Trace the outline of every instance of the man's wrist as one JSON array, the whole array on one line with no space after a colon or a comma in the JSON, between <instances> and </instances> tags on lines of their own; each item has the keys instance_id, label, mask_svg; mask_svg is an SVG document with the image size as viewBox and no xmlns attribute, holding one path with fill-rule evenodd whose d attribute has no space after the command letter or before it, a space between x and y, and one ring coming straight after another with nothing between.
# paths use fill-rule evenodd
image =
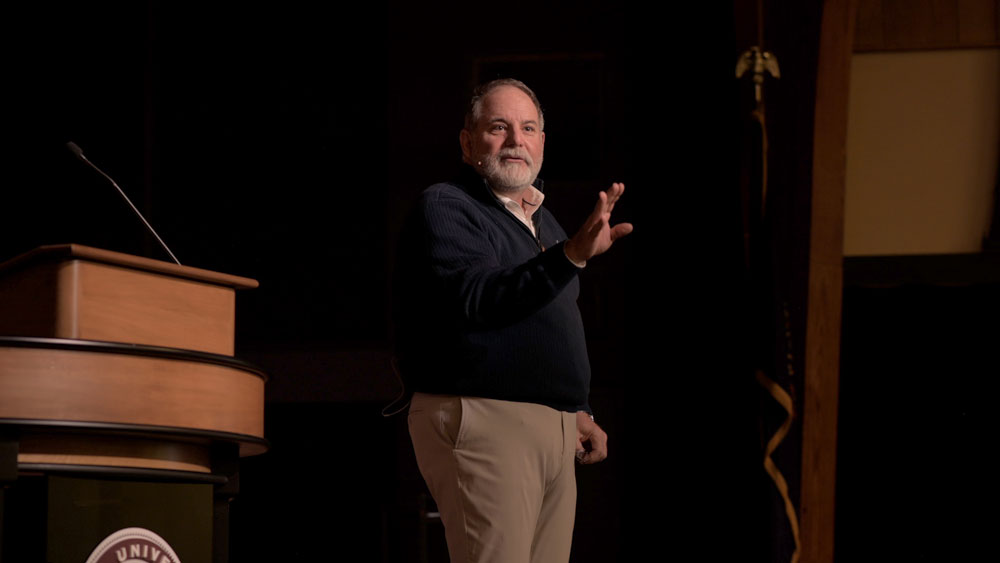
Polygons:
<instances>
[{"instance_id":1,"label":"man's wrist","mask_svg":"<svg viewBox=\"0 0 1000 563\"><path fill-rule=\"evenodd\" d=\"M587 261L585 260L579 261L573 258L570 252L570 241L567 241L563 246L564 254L569 261L578 268L585 268Z\"/></svg>"}]
</instances>

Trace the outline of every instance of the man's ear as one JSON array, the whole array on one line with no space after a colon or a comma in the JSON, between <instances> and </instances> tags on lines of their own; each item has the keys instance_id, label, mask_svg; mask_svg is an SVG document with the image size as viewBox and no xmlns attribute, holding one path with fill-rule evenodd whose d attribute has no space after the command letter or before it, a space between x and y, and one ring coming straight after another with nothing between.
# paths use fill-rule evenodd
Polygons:
<instances>
[{"instance_id":1,"label":"man's ear","mask_svg":"<svg viewBox=\"0 0 1000 563\"><path fill-rule=\"evenodd\" d=\"M462 151L464 161L469 164L474 164L472 157L472 148L471 135L469 131L463 128L460 133L460 144Z\"/></svg>"}]
</instances>

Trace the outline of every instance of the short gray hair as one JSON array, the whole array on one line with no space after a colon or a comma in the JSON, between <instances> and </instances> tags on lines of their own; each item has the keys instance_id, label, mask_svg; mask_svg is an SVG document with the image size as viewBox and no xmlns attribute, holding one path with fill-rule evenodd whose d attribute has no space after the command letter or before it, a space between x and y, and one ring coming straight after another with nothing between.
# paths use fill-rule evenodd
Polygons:
<instances>
[{"instance_id":1,"label":"short gray hair","mask_svg":"<svg viewBox=\"0 0 1000 563\"><path fill-rule=\"evenodd\" d=\"M534 104L537 110L539 118L539 128L544 131L544 119L542 107L535 93L525 84L519 80L511 78L501 78L489 82L479 86L474 90L465 116L464 125L465 129L470 131L474 130L481 116L483 99L491 92L499 87L508 86L516 87L527 95Z\"/></svg>"}]
</instances>

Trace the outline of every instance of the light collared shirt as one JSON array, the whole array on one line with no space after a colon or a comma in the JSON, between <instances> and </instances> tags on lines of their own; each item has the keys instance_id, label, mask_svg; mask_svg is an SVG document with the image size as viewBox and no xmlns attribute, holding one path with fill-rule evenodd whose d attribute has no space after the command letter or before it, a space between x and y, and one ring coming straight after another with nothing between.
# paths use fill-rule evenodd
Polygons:
<instances>
[{"instance_id":1,"label":"light collared shirt","mask_svg":"<svg viewBox=\"0 0 1000 563\"><path fill-rule=\"evenodd\" d=\"M528 185L517 197L520 202L494 190L493 193L505 207L509 211L529 229L533 236L537 239L537 233L534 224L530 218L541 205L545 198L545 194L533 186ZM584 268L586 265L586 261L578 262L571 260L567 254L567 259L579 268Z\"/></svg>"},{"instance_id":2,"label":"light collared shirt","mask_svg":"<svg viewBox=\"0 0 1000 563\"><path fill-rule=\"evenodd\" d=\"M532 215L541 205L545 197L544 193L533 186L529 186L516 196L521 201L518 201L496 191L493 192L500 201L505 207L509 211L525 225L537 239L537 235L534 224L531 220Z\"/></svg>"}]
</instances>

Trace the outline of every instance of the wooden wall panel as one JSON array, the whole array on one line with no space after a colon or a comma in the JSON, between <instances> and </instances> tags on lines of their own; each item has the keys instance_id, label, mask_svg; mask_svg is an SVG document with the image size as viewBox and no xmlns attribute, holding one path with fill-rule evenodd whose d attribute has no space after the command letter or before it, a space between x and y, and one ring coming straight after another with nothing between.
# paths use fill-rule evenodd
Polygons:
<instances>
[{"instance_id":1,"label":"wooden wall panel","mask_svg":"<svg viewBox=\"0 0 1000 563\"><path fill-rule=\"evenodd\" d=\"M861 51L973 48L1000 46L1000 9L998 0L859 0L854 43L854 51Z\"/></svg>"},{"instance_id":2,"label":"wooden wall panel","mask_svg":"<svg viewBox=\"0 0 1000 563\"><path fill-rule=\"evenodd\" d=\"M800 518L803 563L833 563L834 557L837 427L839 392L839 361L842 291L843 233L844 192L846 172L847 103L849 88L851 54L858 0L827 0L823 5L817 73L812 163L813 169L805 364L805 386L802 417L802 468Z\"/></svg>"},{"instance_id":3,"label":"wooden wall panel","mask_svg":"<svg viewBox=\"0 0 1000 563\"><path fill-rule=\"evenodd\" d=\"M958 39L960 44L977 45L998 45L1000 37L1000 3L996 0L958 0Z\"/></svg>"}]
</instances>

